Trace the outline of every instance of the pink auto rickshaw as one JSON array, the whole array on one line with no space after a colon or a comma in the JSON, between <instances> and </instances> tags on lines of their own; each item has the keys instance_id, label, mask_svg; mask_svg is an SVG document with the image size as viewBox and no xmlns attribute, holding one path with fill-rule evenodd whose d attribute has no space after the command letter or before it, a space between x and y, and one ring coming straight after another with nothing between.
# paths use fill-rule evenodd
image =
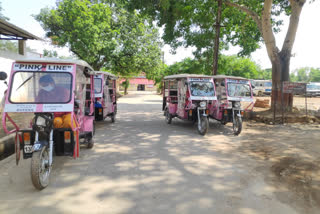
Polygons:
<instances>
[{"instance_id":1,"label":"pink auto rickshaw","mask_svg":"<svg viewBox=\"0 0 320 214\"><path fill-rule=\"evenodd\" d=\"M95 120L97 121L101 121L105 119L106 117L110 117L112 122L115 122L117 111L117 97L116 83L117 77L114 75L110 73L101 71L95 71L94 82L95 104Z\"/></svg>"},{"instance_id":2,"label":"pink auto rickshaw","mask_svg":"<svg viewBox=\"0 0 320 214\"><path fill-rule=\"evenodd\" d=\"M53 154L61 156L72 156L76 159L80 154L80 139L87 147L92 148L93 144L94 128L94 96L93 87L94 75L93 70L86 62L77 60L66 60L44 59L41 58L37 59L27 59L14 62L12 68L7 91L5 97L2 121L2 126L7 134L16 133L16 159L18 164L20 157L20 148L21 146L24 159L31 158L31 177L33 185L38 189L41 190L48 186L53 160ZM9 115L14 114L23 114L25 113L34 113L33 118L28 128L20 128ZM15 128L12 130L8 130L7 122L10 122ZM87 88L90 89L88 94Z\"/></svg>"},{"instance_id":3,"label":"pink auto rickshaw","mask_svg":"<svg viewBox=\"0 0 320 214\"><path fill-rule=\"evenodd\" d=\"M217 96L217 100L210 107L210 118L220 121L224 125L229 122L233 122L233 129L234 135L240 135L242 128L242 119L244 112L252 110L253 106L253 94L250 80L240 77L220 75L215 75L217 76L213 76L216 88Z\"/></svg>"},{"instance_id":4,"label":"pink auto rickshaw","mask_svg":"<svg viewBox=\"0 0 320 214\"><path fill-rule=\"evenodd\" d=\"M217 98L215 92L215 88L212 76L201 75L195 74L178 74L164 77L163 90L163 104L162 109L166 118L166 123L171 124L173 118L177 117L179 119L191 121L195 123L197 122L197 129L200 135L206 135L209 125L208 121L209 111L209 107Z\"/></svg>"}]
</instances>

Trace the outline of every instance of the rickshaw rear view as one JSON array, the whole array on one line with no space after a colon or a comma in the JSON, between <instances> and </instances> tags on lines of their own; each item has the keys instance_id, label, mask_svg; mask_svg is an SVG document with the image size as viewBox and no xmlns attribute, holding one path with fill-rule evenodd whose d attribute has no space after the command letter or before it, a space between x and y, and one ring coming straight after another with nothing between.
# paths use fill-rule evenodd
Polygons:
<instances>
[{"instance_id":1,"label":"rickshaw rear view","mask_svg":"<svg viewBox=\"0 0 320 214\"><path fill-rule=\"evenodd\" d=\"M110 117L112 122L115 122L117 111L117 104L116 83L117 77L114 75L110 73L101 71L95 71L94 82L95 104L95 120L97 121L101 121L105 119L106 117Z\"/></svg>"}]
</instances>

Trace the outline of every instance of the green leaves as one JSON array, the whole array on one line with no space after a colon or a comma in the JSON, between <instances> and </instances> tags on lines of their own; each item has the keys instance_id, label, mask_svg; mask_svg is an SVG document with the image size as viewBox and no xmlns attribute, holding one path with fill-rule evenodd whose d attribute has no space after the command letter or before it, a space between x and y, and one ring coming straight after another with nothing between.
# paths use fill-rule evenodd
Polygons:
<instances>
[{"instance_id":1,"label":"green leaves","mask_svg":"<svg viewBox=\"0 0 320 214\"><path fill-rule=\"evenodd\" d=\"M290 80L293 82L320 82L320 68L303 67L305 68L300 68L295 70L290 76Z\"/></svg>"},{"instance_id":2,"label":"green leaves","mask_svg":"<svg viewBox=\"0 0 320 214\"><path fill-rule=\"evenodd\" d=\"M39 21L47 33L47 36L51 38L54 44L61 46L66 46L81 59L87 61L94 69L99 70L103 68L125 76L135 74L143 71L148 72L155 68L160 64L161 50L161 44L158 37L158 32L153 25L148 24L148 20L143 17L134 11L130 12L119 6L123 5L123 1L106 0L102 1L94 0L63 0L58 3L55 9L44 8L35 18Z\"/></svg>"},{"instance_id":3,"label":"green leaves","mask_svg":"<svg viewBox=\"0 0 320 214\"><path fill-rule=\"evenodd\" d=\"M251 59L235 56L229 56L221 55L220 57L218 74L222 74L234 76L239 76L244 77L250 79L254 79L259 78L259 73L261 73L261 68L257 64L250 60ZM186 73L195 74L204 74L211 75L211 70L209 70L204 62L206 62L206 58L197 59L193 59L187 58L182 61L167 67L164 71L163 76ZM158 80L162 80L159 77ZM210 65L212 68L211 64Z\"/></svg>"}]
</instances>

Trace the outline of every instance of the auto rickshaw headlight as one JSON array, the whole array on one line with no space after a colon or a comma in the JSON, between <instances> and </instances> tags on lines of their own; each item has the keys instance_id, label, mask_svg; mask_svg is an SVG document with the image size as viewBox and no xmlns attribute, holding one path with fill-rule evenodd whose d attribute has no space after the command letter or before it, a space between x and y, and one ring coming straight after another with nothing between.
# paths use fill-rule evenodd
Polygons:
<instances>
[{"instance_id":1,"label":"auto rickshaw headlight","mask_svg":"<svg viewBox=\"0 0 320 214\"><path fill-rule=\"evenodd\" d=\"M235 102L234 105L235 108L240 108L241 105L240 102Z\"/></svg>"},{"instance_id":2,"label":"auto rickshaw headlight","mask_svg":"<svg viewBox=\"0 0 320 214\"><path fill-rule=\"evenodd\" d=\"M46 120L42 117L37 117L36 121L36 125L39 126L45 126L46 124Z\"/></svg>"},{"instance_id":3,"label":"auto rickshaw headlight","mask_svg":"<svg viewBox=\"0 0 320 214\"><path fill-rule=\"evenodd\" d=\"M204 108L205 106L206 108L206 102L202 101L201 103L200 101L200 107Z\"/></svg>"}]
</instances>

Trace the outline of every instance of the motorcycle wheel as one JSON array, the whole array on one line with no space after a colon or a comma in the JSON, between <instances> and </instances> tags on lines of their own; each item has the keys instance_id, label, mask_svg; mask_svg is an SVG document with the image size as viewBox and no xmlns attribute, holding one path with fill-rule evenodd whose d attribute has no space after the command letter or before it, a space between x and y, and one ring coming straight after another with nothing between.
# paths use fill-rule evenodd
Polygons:
<instances>
[{"instance_id":1,"label":"motorcycle wheel","mask_svg":"<svg viewBox=\"0 0 320 214\"><path fill-rule=\"evenodd\" d=\"M240 134L242 130L242 119L238 116L237 115L234 119L233 124L233 130L235 136L236 134L236 136Z\"/></svg>"},{"instance_id":2,"label":"motorcycle wheel","mask_svg":"<svg viewBox=\"0 0 320 214\"><path fill-rule=\"evenodd\" d=\"M31 176L32 182L33 184L36 189L41 190L47 187L49 183L49 179L51 171L51 166L49 166L49 150L47 146L45 146L39 151L34 152L32 156L31 165Z\"/></svg>"},{"instance_id":3,"label":"motorcycle wheel","mask_svg":"<svg viewBox=\"0 0 320 214\"><path fill-rule=\"evenodd\" d=\"M167 124L171 124L172 120L172 115L170 114L168 109L166 109L166 115L165 113L166 119Z\"/></svg>"},{"instance_id":4,"label":"motorcycle wheel","mask_svg":"<svg viewBox=\"0 0 320 214\"><path fill-rule=\"evenodd\" d=\"M207 133L209 125L209 122L207 117L201 115L200 117L200 121L198 121L198 126L197 124L198 131L200 135L205 135Z\"/></svg>"}]
</instances>

